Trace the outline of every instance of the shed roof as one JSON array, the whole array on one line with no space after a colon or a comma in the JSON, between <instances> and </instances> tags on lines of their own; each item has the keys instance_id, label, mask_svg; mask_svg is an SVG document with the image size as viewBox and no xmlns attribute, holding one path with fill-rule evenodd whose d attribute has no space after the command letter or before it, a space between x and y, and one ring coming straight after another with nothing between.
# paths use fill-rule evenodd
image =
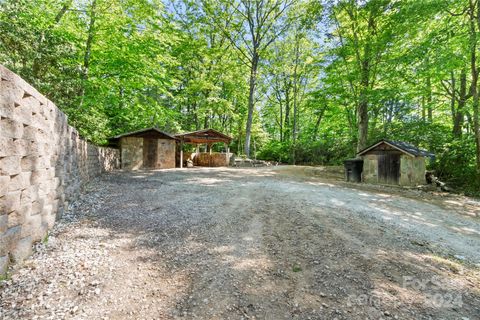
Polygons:
<instances>
[{"instance_id":1,"label":"shed roof","mask_svg":"<svg viewBox=\"0 0 480 320\"><path fill-rule=\"evenodd\" d=\"M357 153L358 157L368 152L378 146L384 143L402 152L414 157L434 157L435 155L428 151L419 148L413 145L406 142L400 141L395 141L383 139L376 143L364 149Z\"/></svg>"},{"instance_id":2,"label":"shed roof","mask_svg":"<svg viewBox=\"0 0 480 320\"><path fill-rule=\"evenodd\" d=\"M209 143L222 142L229 143L234 139L216 130L209 128L210 129L205 129L186 133L176 134L175 137L187 143Z\"/></svg>"},{"instance_id":3,"label":"shed roof","mask_svg":"<svg viewBox=\"0 0 480 320\"><path fill-rule=\"evenodd\" d=\"M123 137L134 136L142 136L150 134L152 134L159 137L160 138L177 140L174 136L170 134L153 127L149 128L135 131L122 134L115 136L109 139L110 141L114 141L119 139Z\"/></svg>"}]
</instances>

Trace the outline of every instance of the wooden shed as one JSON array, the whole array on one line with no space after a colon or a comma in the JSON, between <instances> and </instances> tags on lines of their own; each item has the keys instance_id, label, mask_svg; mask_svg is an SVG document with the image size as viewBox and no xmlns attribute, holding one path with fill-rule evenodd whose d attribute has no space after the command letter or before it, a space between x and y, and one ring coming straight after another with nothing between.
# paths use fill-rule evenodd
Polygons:
<instances>
[{"instance_id":1,"label":"wooden shed","mask_svg":"<svg viewBox=\"0 0 480 320\"><path fill-rule=\"evenodd\" d=\"M435 156L431 153L404 142L387 140L383 139L356 154L364 160L363 164L362 181L368 183L389 184L393 185L412 186L424 184L426 183L425 175L426 171L426 158Z\"/></svg>"},{"instance_id":2,"label":"wooden shed","mask_svg":"<svg viewBox=\"0 0 480 320\"><path fill-rule=\"evenodd\" d=\"M121 168L129 170L148 169L154 169L175 168L176 138L169 134L154 128L150 128L123 134L109 139L110 145L120 148L121 162Z\"/></svg>"}]
</instances>

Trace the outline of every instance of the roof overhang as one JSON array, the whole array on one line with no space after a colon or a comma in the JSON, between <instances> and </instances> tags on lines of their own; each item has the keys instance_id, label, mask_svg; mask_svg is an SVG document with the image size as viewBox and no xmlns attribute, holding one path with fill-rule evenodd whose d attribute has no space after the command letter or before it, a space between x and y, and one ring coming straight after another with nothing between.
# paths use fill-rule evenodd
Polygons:
<instances>
[{"instance_id":1,"label":"roof overhang","mask_svg":"<svg viewBox=\"0 0 480 320\"><path fill-rule=\"evenodd\" d=\"M179 140L186 143L197 144L210 144L214 143L221 142L228 144L234 139L216 130L212 129L205 129L201 130L190 132L180 134L176 134L175 137Z\"/></svg>"},{"instance_id":2,"label":"roof overhang","mask_svg":"<svg viewBox=\"0 0 480 320\"><path fill-rule=\"evenodd\" d=\"M357 153L357 156L361 156L363 155L382 144L386 144L392 148L397 150L412 157L419 157L417 156L426 157L434 157L434 154L424 150L419 149L413 146L406 143L400 142L395 143L395 142L384 139L382 139L376 143L362 150Z\"/></svg>"},{"instance_id":3,"label":"roof overhang","mask_svg":"<svg viewBox=\"0 0 480 320\"><path fill-rule=\"evenodd\" d=\"M171 139L176 140L176 137L170 134L160 130L156 128L146 128L148 129L144 129L126 133L115 136L108 139L110 142L114 142L119 140L120 138L132 136L140 136L148 134L150 132L159 136L160 137L167 139Z\"/></svg>"}]
</instances>

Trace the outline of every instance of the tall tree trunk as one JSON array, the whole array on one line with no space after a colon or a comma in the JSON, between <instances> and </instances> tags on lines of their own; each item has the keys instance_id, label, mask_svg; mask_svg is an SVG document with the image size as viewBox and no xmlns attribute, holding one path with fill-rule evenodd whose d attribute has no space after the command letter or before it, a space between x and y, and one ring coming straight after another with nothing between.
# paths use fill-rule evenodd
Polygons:
<instances>
[{"instance_id":1,"label":"tall tree trunk","mask_svg":"<svg viewBox=\"0 0 480 320\"><path fill-rule=\"evenodd\" d=\"M361 73L359 102L357 106L357 130L358 128L357 153L367 146L369 121L368 112L370 82L370 74L371 44L367 41L363 50L363 59L360 60L360 71ZM372 11L371 13L368 22L369 33L374 32L375 28L375 22ZM360 54L356 55L360 57Z\"/></svg>"},{"instance_id":2,"label":"tall tree trunk","mask_svg":"<svg viewBox=\"0 0 480 320\"><path fill-rule=\"evenodd\" d=\"M476 147L476 158L477 180L480 184L480 136L479 113L479 104L478 81L478 73L476 60L477 50L477 43L478 39L477 32L480 27L480 6L477 1L470 0L469 4L470 6L470 53L471 75L472 80L471 87L471 91L473 99L473 125Z\"/></svg>"},{"instance_id":3,"label":"tall tree trunk","mask_svg":"<svg viewBox=\"0 0 480 320\"><path fill-rule=\"evenodd\" d=\"M295 166L296 162L296 147L298 119L298 74L299 52L299 42L298 44L299 39L296 39L295 44L294 53L295 51L295 61L293 77L293 125L292 140L293 144L292 153L292 161Z\"/></svg>"},{"instance_id":4,"label":"tall tree trunk","mask_svg":"<svg viewBox=\"0 0 480 320\"><path fill-rule=\"evenodd\" d=\"M284 129L285 127L284 134L284 140L287 141L289 140L290 136L289 137L290 119L291 104L290 93L291 81L287 77L285 74L284 78L285 102L285 110Z\"/></svg>"},{"instance_id":5,"label":"tall tree trunk","mask_svg":"<svg viewBox=\"0 0 480 320\"><path fill-rule=\"evenodd\" d=\"M258 66L259 56L255 48L252 58L250 71L249 88L248 112L246 127L244 152L246 156L250 158L250 151L251 131L253 119L253 115L255 103L255 98L257 70Z\"/></svg>"},{"instance_id":6,"label":"tall tree trunk","mask_svg":"<svg viewBox=\"0 0 480 320\"><path fill-rule=\"evenodd\" d=\"M455 111L455 108L454 110L453 136L456 138L460 138L462 136L464 117L464 111L466 103L467 97L467 85L466 72L463 68L460 75L460 84L458 101L458 105ZM452 73L452 100L457 100L456 93L456 82L454 77Z\"/></svg>"},{"instance_id":7,"label":"tall tree trunk","mask_svg":"<svg viewBox=\"0 0 480 320\"><path fill-rule=\"evenodd\" d=\"M358 131L357 152L361 151L363 149L367 146L369 117L368 119L368 99L369 79L369 61L366 57L362 63L361 91L357 108L357 127Z\"/></svg>"},{"instance_id":8,"label":"tall tree trunk","mask_svg":"<svg viewBox=\"0 0 480 320\"><path fill-rule=\"evenodd\" d=\"M280 137L280 142L283 142L283 106L281 102L279 104L279 109L280 117L279 121Z\"/></svg>"}]
</instances>

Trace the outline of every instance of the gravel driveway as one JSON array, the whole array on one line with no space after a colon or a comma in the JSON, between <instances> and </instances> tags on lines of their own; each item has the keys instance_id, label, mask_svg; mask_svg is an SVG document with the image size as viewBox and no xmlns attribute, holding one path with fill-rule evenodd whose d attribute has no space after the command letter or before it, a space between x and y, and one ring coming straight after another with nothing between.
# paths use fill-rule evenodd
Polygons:
<instances>
[{"instance_id":1,"label":"gravel driveway","mask_svg":"<svg viewBox=\"0 0 480 320\"><path fill-rule=\"evenodd\" d=\"M0 319L326 319L480 319L480 219L433 201L426 201L383 191L374 191L317 177L310 179L279 167L242 169L208 168L108 174L92 184L57 224L47 241L38 245L34 256L0 285Z\"/></svg>"}]
</instances>

